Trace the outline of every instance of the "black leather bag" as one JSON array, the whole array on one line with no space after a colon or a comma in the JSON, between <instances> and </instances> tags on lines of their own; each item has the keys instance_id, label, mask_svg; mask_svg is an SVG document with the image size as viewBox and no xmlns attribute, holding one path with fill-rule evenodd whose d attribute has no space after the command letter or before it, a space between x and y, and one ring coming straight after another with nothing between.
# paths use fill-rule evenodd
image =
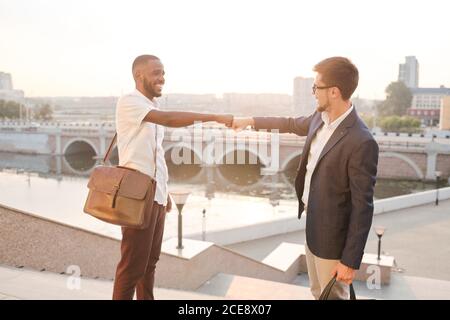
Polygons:
<instances>
[{"instance_id":1,"label":"black leather bag","mask_svg":"<svg viewBox=\"0 0 450 320\"><path fill-rule=\"evenodd\" d=\"M327 285L321 294L319 298L319 300L329 300L329 296L333 287L335 284L337 280L336 281L336 276L334 276ZM350 284L350 300L357 300L353 285L354 284Z\"/></svg>"}]
</instances>

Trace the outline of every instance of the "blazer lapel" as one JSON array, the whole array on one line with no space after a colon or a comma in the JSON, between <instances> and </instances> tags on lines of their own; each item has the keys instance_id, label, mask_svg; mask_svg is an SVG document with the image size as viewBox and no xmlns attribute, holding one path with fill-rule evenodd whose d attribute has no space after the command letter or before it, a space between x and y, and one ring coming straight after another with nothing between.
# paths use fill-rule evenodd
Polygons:
<instances>
[{"instance_id":1,"label":"blazer lapel","mask_svg":"<svg viewBox=\"0 0 450 320\"><path fill-rule=\"evenodd\" d=\"M319 128L323 125L323 122L320 116L319 116L317 121L313 122L312 125L310 133L308 135L303 148L301 160L298 169L295 181L295 187L298 194L299 192L300 184L304 183L299 181L302 179L300 178L304 178L304 174L301 174L302 170L302 168L306 167L306 163L308 159L310 149L312 140L314 137Z\"/></svg>"},{"instance_id":2,"label":"blazer lapel","mask_svg":"<svg viewBox=\"0 0 450 320\"><path fill-rule=\"evenodd\" d=\"M315 123L314 124L310 133L309 133L305 142L304 150L308 150L309 151L312 141L316 134L318 130L323 124L324 123L322 119L320 118L318 119L320 120Z\"/></svg>"},{"instance_id":3,"label":"blazer lapel","mask_svg":"<svg viewBox=\"0 0 450 320\"><path fill-rule=\"evenodd\" d=\"M323 122L321 118L319 116L319 120L313 124L312 128L306 139L304 147L302 153L302 158L300 166L300 168L302 164L307 161L309 152L313 138L314 138L318 130L323 124Z\"/></svg>"},{"instance_id":4,"label":"blazer lapel","mask_svg":"<svg viewBox=\"0 0 450 320\"><path fill-rule=\"evenodd\" d=\"M356 119L356 113L355 109L354 109L335 130L323 149L317 162L316 168L319 163L324 156L349 132L347 128L352 127Z\"/></svg>"}]
</instances>

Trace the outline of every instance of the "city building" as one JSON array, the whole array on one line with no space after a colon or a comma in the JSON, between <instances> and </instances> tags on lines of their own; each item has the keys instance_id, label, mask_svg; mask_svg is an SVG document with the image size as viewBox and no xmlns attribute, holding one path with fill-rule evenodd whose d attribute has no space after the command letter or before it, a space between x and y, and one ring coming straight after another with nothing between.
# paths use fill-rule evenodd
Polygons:
<instances>
[{"instance_id":1,"label":"city building","mask_svg":"<svg viewBox=\"0 0 450 320\"><path fill-rule=\"evenodd\" d=\"M194 94L172 93L168 93L159 98L158 99L161 108L165 110L178 110L182 111L203 112L214 112L219 113L223 112L223 103L214 94Z\"/></svg>"},{"instance_id":2,"label":"city building","mask_svg":"<svg viewBox=\"0 0 450 320\"><path fill-rule=\"evenodd\" d=\"M21 90L14 90L12 82L12 78L11 74L2 72L0 72L0 100L14 101L15 102L20 103L24 103L24 92Z\"/></svg>"},{"instance_id":3,"label":"city building","mask_svg":"<svg viewBox=\"0 0 450 320\"><path fill-rule=\"evenodd\" d=\"M296 116L306 116L312 114L316 108L316 101L314 96L312 93L312 87L314 83L314 78L295 77L293 84L293 101L294 111Z\"/></svg>"},{"instance_id":4,"label":"city building","mask_svg":"<svg viewBox=\"0 0 450 320\"><path fill-rule=\"evenodd\" d=\"M238 116L282 116L292 115L292 96L285 94L261 93L262 94L242 93L224 93L223 96L224 112L231 113Z\"/></svg>"},{"instance_id":5,"label":"city building","mask_svg":"<svg viewBox=\"0 0 450 320\"><path fill-rule=\"evenodd\" d=\"M450 96L450 88L447 88L442 85L440 88L410 88L413 96L411 108L408 111L408 115L413 116L420 119L424 125L431 126L435 126L439 123L440 117L440 112L443 101L443 98Z\"/></svg>"},{"instance_id":6,"label":"city building","mask_svg":"<svg viewBox=\"0 0 450 320\"><path fill-rule=\"evenodd\" d=\"M52 107L53 111L52 118L57 121L114 121L115 109L118 98L116 97L36 97L34 98L29 98L30 103L36 106L48 104Z\"/></svg>"},{"instance_id":7,"label":"city building","mask_svg":"<svg viewBox=\"0 0 450 320\"><path fill-rule=\"evenodd\" d=\"M10 75L9 73L0 72L0 90L13 90L11 73Z\"/></svg>"},{"instance_id":8,"label":"city building","mask_svg":"<svg viewBox=\"0 0 450 320\"><path fill-rule=\"evenodd\" d=\"M417 88L419 85L419 65L418 61L415 56L408 56L406 57L405 58L405 63L399 65L399 69L398 80L399 81L403 82L407 87L412 88Z\"/></svg>"},{"instance_id":9,"label":"city building","mask_svg":"<svg viewBox=\"0 0 450 320\"><path fill-rule=\"evenodd\" d=\"M450 96L446 96L442 98L442 102L440 114L440 120L439 125L440 123L439 129L442 130L450 130Z\"/></svg>"}]
</instances>

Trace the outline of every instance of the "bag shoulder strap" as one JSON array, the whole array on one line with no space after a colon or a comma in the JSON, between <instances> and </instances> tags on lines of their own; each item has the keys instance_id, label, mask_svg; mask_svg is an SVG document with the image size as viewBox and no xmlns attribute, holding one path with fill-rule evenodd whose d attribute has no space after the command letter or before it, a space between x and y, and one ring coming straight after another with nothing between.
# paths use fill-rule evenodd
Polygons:
<instances>
[{"instance_id":1,"label":"bag shoulder strap","mask_svg":"<svg viewBox=\"0 0 450 320\"><path fill-rule=\"evenodd\" d=\"M158 134L158 127L156 123L155 125L155 143L154 158L155 168L154 173L154 177L156 180L157 166L157 156L158 144L157 146L158 140L157 142ZM113 147L116 142L117 138L117 132L116 132L111 142L105 155L103 159L103 164L105 164L108 160Z\"/></svg>"},{"instance_id":2,"label":"bag shoulder strap","mask_svg":"<svg viewBox=\"0 0 450 320\"><path fill-rule=\"evenodd\" d=\"M109 158L110 154L112 150L112 148L115 143L117 139L117 132L116 132L113 138L105 155L103 159L103 161L104 165Z\"/></svg>"}]
</instances>

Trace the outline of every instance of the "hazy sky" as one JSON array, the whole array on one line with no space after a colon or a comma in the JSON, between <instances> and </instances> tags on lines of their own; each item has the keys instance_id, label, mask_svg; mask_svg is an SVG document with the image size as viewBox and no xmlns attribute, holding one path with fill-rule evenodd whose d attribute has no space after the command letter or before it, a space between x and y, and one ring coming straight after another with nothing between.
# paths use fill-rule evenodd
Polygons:
<instances>
[{"instance_id":1,"label":"hazy sky","mask_svg":"<svg viewBox=\"0 0 450 320\"><path fill-rule=\"evenodd\" d=\"M337 55L348 56L360 69L360 84L356 94L366 98L384 98L384 90L388 83L397 79L399 63L403 63L406 55L416 55L420 65L420 86L434 87L443 84L450 88L450 29L449 16L450 2L446 0L409 1L395 0L360 1L343 0L339 1L229 0L220 1L166 0L157 1L41 0L0 0L0 70L12 74L15 88L24 90L27 96L116 96L133 88L130 65L136 56L144 53L155 54L161 58L166 68L166 93L186 93L267 92L292 94L292 81L295 76L315 76L311 70L314 64L326 57Z\"/></svg>"}]
</instances>

